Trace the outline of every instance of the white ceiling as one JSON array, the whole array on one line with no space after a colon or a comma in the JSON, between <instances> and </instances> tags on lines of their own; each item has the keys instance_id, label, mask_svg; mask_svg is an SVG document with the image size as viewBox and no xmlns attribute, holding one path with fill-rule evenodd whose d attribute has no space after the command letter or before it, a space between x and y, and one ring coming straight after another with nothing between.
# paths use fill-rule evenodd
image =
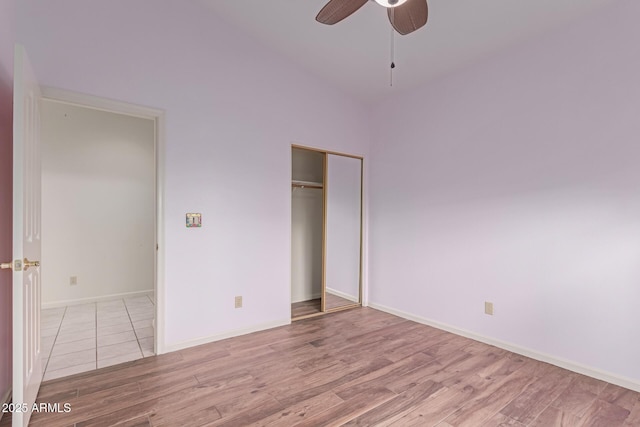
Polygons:
<instances>
[{"instance_id":1,"label":"white ceiling","mask_svg":"<svg viewBox=\"0 0 640 427\"><path fill-rule=\"evenodd\" d=\"M366 101L375 101L393 93L415 87L428 81L493 53L542 34L604 6L621 0L429 0L429 20L426 26L407 36L395 35L395 53L394 88L389 87L390 46L391 28L384 8L371 1L350 17L332 26L317 23L314 18L327 0L200 0L222 19L342 89Z\"/></svg>"}]
</instances>

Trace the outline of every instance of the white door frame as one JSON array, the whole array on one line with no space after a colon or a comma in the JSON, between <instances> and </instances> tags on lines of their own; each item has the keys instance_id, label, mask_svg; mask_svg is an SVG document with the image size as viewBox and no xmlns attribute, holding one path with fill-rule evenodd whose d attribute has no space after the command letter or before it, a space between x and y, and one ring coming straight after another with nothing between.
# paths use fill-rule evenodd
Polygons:
<instances>
[{"instance_id":1,"label":"white door frame","mask_svg":"<svg viewBox=\"0 0 640 427\"><path fill-rule=\"evenodd\" d=\"M164 280L165 262L164 207L165 175L165 116L164 111L148 107L136 105L124 102L70 91L61 89L43 86L41 87L42 99L126 115L153 120L155 124L155 197L156 203L155 236L156 251L155 264L155 281L154 288L156 305L154 339L154 349L156 354L161 354L165 352L165 285Z\"/></svg>"}]
</instances>

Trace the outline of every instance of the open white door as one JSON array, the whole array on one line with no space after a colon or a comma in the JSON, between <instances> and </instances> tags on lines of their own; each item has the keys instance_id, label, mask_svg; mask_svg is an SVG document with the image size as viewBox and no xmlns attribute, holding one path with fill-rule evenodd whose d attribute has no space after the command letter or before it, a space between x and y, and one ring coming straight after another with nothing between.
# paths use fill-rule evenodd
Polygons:
<instances>
[{"instance_id":1,"label":"open white door","mask_svg":"<svg viewBox=\"0 0 640 427\"><path fill-rule=\"evenodd\" d=\"M43 375L41 363L40 311L41 307L41 290L39 262L41 251L41 205L40 122L40 90L23 47L16 44L15 53L13 129L13 318L13 380L12 391L14 404L20 404L29 411L13 413L13 426L26 426L30 420L32 406L35 402Z\"/></svg>"}]
</instances>

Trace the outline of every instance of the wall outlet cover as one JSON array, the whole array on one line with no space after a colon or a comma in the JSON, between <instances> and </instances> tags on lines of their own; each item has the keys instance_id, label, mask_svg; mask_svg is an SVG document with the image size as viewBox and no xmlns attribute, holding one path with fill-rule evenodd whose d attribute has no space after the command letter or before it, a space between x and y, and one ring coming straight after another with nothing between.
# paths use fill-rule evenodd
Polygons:
<instances>
[{"instance_id":1,"label":"wall outlet cover","mask_svg":"<svg viewBox=\"0 0 640 427\"><path fill-rule=\"evenodd\" d=\"M485 314L489 315L493 315L494 314L494 310L493 303L491 302L485 302Z\"/></svg>"}]
</instances>

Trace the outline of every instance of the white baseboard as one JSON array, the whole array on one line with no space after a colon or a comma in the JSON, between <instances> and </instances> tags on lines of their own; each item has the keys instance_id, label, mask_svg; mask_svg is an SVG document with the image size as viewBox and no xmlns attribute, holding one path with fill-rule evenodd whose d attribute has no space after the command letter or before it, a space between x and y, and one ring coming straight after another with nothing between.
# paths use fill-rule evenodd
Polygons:
<instances>
[{"instance_id":1,"label":"white baseboard","mask_svg":"<svg viewBox=\"0 0 640 427\"><path fill-rule=\"evenodd\" d=\"M42 309L52 308L65 307L64 306L75 305L98 302L124 298L129 298L139 296L145 296L143 295L151 296L154 294L154 290L149 290L145 291L140 291L123 293L106 295L106 296L84 298L69 300L54 301L50 302L42 303Z\"/></svg>"},{"instance_id":2,"label":"white baseboard","mask_svg":"<svg viewBox=\"0 0 640 427\"><path fill-rule=\"evenodd\" d=\"M248 328L232 330L221 334L184 341L178 343L165 345L163 353L168 353L188 348L221 340L238 336L282 326L291 324L291 319L289 318L284 320L265 323Z\"/></svg>"},{"instance_id":3,"label":"white baseboard","mask_svg":"<svg viewBox=\"0 0 640 427\"><path fill-rule=\"evenodd\" d=\"M358 298L343 292L330 288L326 287L326 292L327 292L342 298L353 302L358 303Z\"/></svg>"},{"instance_id":4,"label":"white baseboard","mask_svg":"<svg viewBox=\"0 0 640 427\"><path fill-rule=\"evenodd\" d=\"M504 349L529 358L544 362L581 374L597 379L635 391L640 392L640 382L632 379L619 376L619 375L584 365L568 360L510 343L489 337L483 336L467 330L462 329L418 316L399 310L375 303L369 302L369 307L410 320L449 332Z\"/></svg>"}]
</instances>

